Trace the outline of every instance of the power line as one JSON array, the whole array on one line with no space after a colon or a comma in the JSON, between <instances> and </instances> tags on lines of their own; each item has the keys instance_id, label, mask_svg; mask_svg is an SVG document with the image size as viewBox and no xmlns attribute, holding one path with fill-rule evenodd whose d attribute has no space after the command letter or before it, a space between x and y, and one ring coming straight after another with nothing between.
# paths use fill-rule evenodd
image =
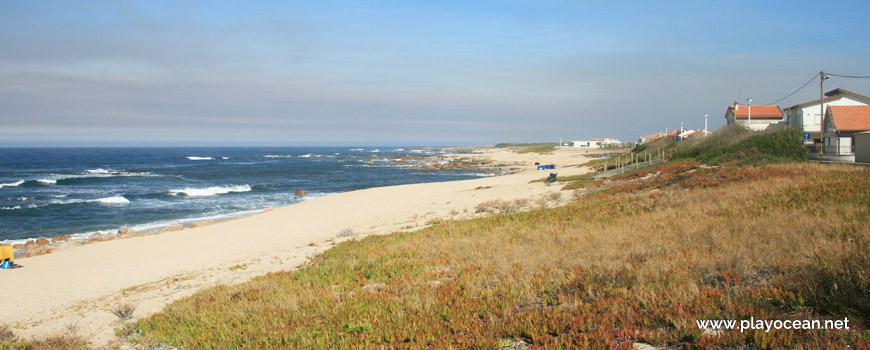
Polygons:
<instances>
[{"instance_id":1,"label":"power line","mask_svg":"<svg viewBox=\"0 0 870 350\"><path fill-rule=\"evenodd\" d=\"M801 90L815 80L815 79L819 77L819 75L818 74L814 74L812 78L799 88L793 92L786 96L776 101L769 103L766 104L768 105L774 105L790 97Z\"/></svg>"},{"instance_id":2,"label":"power line","mask_svg":"<svg viewBox=\"0 0 870 350\"><path fill-rule=\"evenodd\" d=\"M834 76L838 77L849 78L854 78L863 79L870 78L870 76L866 76L848 75L841 75L830 73L826 73L826 75Z\"/></svg>"}]
</instances>

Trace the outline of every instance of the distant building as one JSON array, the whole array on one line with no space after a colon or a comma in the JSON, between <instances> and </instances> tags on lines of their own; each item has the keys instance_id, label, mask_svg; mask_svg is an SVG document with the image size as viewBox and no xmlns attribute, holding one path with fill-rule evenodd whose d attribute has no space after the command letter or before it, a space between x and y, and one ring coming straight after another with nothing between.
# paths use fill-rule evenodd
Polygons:
<instances>
[{"instance_id":1,"label":"distant building","mask_svg":"<svg viewBox=\"0 0 870 350\"><path fill-rule=\"evenodd\" d=\"M822 143L820 132L821 128L821 112L819 100L814 100L786 108L787 122L788 126L802 126L804 131L810 133L810 138L806 140L806 143ZM854 93L847 90L838 88L830 91L824 94L826 96L823 100L825 106L843 106L866 105L870 104L870 97Z\"/></svg>"},{"instance_id":2,"label":"distant building","mask_svg":"<svg viewBox=\"0 0 870 350\"><path fill-rule=\"evenodd\" d=\"M586 141L572 141L573 147L584 148L595 148L618 147L622 145L622 144L619 140L615 139L607 138L593 138Z\"/></svg>"},{"instance_id":3,"label":"distant building","mask_svg":"<svg viewBox=\"0 0 870 350\"><path fill-rule=\"evenodd\" d=\"M658 139L663 137L664 136L660 133L654 133L650 134L641 136L637 139L637 144L641 144Z\"/></svg>"},{"instance_id":4,"label":"distant building","mask_svg":"<svg viewBox=\"0 0 870 350\"><path fill-rule=\"evenodd\" d=\"M830 106L826 108L826 112L824 124L824 152L827 157L836 157L840 160L851 161L855 161L855 140L856 134L863 132L870 131L870 106L866 105L859 106Z\"/></svg>"},{"instance_id":5,"label":"distant building","mask_svg":"<svg viewBox=\"0 0 870 350\"><path fill-rule=\"evenodd\" d=\"M726 112L725 117L727 121L727 125L735 124L742 125L751 130L758 131L765 130L773 126L781 125L785 120L785 116L778 106L772 105L739 105L736 101L733 105L729 106Z\"/></svg>"}]
</instances>

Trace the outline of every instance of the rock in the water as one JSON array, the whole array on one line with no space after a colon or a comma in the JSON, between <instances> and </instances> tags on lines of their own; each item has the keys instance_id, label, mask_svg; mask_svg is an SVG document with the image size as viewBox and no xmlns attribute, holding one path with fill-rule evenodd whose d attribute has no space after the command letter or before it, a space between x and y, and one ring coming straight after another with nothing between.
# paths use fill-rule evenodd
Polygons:
<instances>
[{"instance_id":1,"label":"rock in the water","mask_svg":"<svg viewBox=\"0 0 870 350\"><path fill-rule=\"evenodd\" d=\"M50 243L50 241L48 239L44 238L39 238L36 240L36 244L39 245L45 245Z\"/></svg>"},{"instance_id":2,"label":"rock in the water","mask_svg":"<svg viewBox=\"0 0 870 350\"><path fill-rule=\"evenodd\" d=\"M117 233L118 236L131 236L136 234L138 232L128 227L120 227Z\"/></svg>"},{"instance_id":3,"label":"rock in the water","mask_svg":"<svg viewBox=\"0 0 870 350\"><path fill-rule=\"evenodd\" d=\"M304 195L308 192L304 190L297 190L296 192L295 190L295 195Z\"/></svg>"},{"instance_id":4,"label":"rock in the water","mask_svg":"<svg viewBox=\"0 0 870 350\"><path fill-rule=\"evenodd\" d=\"M206 226L216 223L216 221L198 221L200 222L196 222L190 225L190 228L194 228Z\"/></svg>"},{"instance_id":5,"label":"rock in the water","mask_svg":"<svg viewBox=\"0 0 870 350\"><path fill-rule=\"evenodd\" d=\"M184 226L180 224L174 224L162 228L157 232L161 233L164 232L179 231L184 229Z\"/></svg>"}]
</instances>

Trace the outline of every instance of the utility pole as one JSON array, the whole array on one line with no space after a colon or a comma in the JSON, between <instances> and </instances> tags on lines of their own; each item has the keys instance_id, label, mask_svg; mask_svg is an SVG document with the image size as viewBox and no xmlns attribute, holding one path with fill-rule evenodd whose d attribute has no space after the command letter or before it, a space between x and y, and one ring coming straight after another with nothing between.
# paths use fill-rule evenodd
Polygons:
<instances>
[{"instance_id":1,"label":"utility pole","mask_svg":"<svg viewBox=\"0 0 870 350\"><path fill-rule=\"evenodd\" d=\"M824 122L825 118L824 101L823 103L824 91L824 81L826 78L822 69L820 72L820 135L821 145L819 150L819 154L820 160L822 155L824 154L825 140L825 132L824 128L825 124Z\"/></svg>"}]
</instances>

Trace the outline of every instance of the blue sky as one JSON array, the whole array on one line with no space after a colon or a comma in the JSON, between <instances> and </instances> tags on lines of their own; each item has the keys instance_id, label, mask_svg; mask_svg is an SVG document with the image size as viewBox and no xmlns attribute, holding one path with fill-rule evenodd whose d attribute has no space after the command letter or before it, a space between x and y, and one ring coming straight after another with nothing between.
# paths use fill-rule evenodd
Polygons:
<instances>
[{"instance_id":1,"label":"blue sky","mask_svg":"<svg viewBox=\"0 0 870 350\"><path fill-rule=\"evenodd\" d=\"M830 3L787 1L776 2L706 1L513 1L194 1L6 1L0 4L0 131L0 146L182 146L205 145L368 145L464 145L585 139L596 136L625 139L674 127L703 128L703 113L709 113L711 129L723 125L725 108L737 99L753 98L753 104L771 103L793 92L821 69L843 75L870 75L870 28L863 20L870 6L861 0ZM839 87L870 96L870 80L836 78L826 81L826 90ZM818 98L817 82L777 105L784 107Z\"/></svg>"}]
</instances>

